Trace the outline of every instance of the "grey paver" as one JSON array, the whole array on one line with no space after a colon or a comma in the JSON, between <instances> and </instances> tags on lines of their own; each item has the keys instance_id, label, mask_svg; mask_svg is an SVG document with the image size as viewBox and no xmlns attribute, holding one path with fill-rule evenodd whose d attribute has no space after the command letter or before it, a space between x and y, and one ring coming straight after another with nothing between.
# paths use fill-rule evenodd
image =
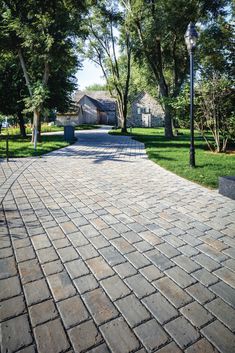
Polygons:
<instances>
[{"instance_id":1,"label":"grey paver","mask_svg":"<svg viewBox=\"0 0 235 353\"><path fill-rule=\"evenodd\" d=\"M135 295L132 294L122 299L116 301L115 304L125 319L128 323L130 327L133 327L150 318L150 314L149 313L141 303L135 296Z\"/></svg>"},{"instance_id":2,"label":"grey paver","mask_svg":"<svg viewBox=\"0 0 235 353\"><path fill-rule=\"evenodd\" d=\"M61 150L54 151L42 158L20 159L0 162L0 195L3 212L0 229L0 313L3 324L24 316L33 328L34 340L12 351L18 353L53 352L128 353L145 353L152 351L163 353L195 352L208 353L216 347L220 353L233 349L230 338L234 330L235 278L234 202L213 191L178 177L148 160L142 143L125 136L111 136L107 134L108 127L97 130L75 132L79 137L76 143Z\"/></svg>"},{"instance_id":3,"label":"grey paver","mask_svg":"<svg viewBox=\"0 0 235 353\"><path fill-rule=\"evenodd\" d=\"M218 298L216 298L216 299L212 301L205 306L207 310L208 310L221 321L233 332L235 331L235 311L232 307L225 303L222 299Z\"/></svg>"},{"instance_id":4,"label":"grey paver","mask_svg":"<svg viewBox=\"0 0 235 353\"><path fill-rule=\"evenodd\" d=\"M100 235L99 236L93 237L89 240L96 249L100 249L102 248L110 245L108 241L106 240L104 236Z\"/></svg>"},{"instance_id":5,"label":"grey paver","mask_svg":"<svg viewBox=\"0 0 235 353\"><path fill-rule=\"evenodd\" d=\"M153 282L154 286L173 304L176 308L179 308L187 304L192 301L191 297L184 291L171 280L165 277Z\"/></svg>"},{"instance_id":6,"label":"grey paver","mask_svg":"<svg viewBox=\"0 0 235 353\"><path fill-rule=\"evenodd\" d=\"M37 251L37 253L40 263L44 264L45 263L57 260L58 259L58 255L57 254L53 247L49 247L47 248L41 249Z\"/></svg>"},{"instance_id":7,"label":"grey paver","mask_svg":"<svg viewBox=\"0 0 235 353\"><path fill-rule=\"evenodd\" d=\"M63 263L77 259L79 257L78 254L75 249L71 246L63 248L61 248L57 250L62 262L65 262Z\"/></svg>"},{"instance_id":8,"label":"grey paver","mask_svg":"<svg viewBox=\"0 0 235 353\"><path fill-rule=\"evenodd\" d=\"M49 276L48 275L48 280L50 288L54 297L56 301L68 298L68 297L73 296L76 292L76 291L69 277L65 271Z\"/></svg>"},{"instance_id":9,"label":"grey paver","mask_svg":"<svg viewBox=\"0 0 235 353\"><path fill-rule=\"evenodd\" d=\"M172 258L176 256L182 254L179 251L169 244L167 243L161 243L163 244L156 245L156 248L166 256L169 258Z\"/></svg>"},{"instance_id":10,"label":"grey paver","mask_svg":"<svg viewBox=\"0 0 235 353\"><path fill-rule=\"evenodd\" d=\"M235 273L229 269L225 268L221 268L213 272L213 274L214 274L226 283L232 287L235 288Z\"/></svg>"},{"instance_id":11,"label":"grey paver","mask_svg":"<svg viewBox=\"0 0 235 353\"><path fill-rule=\"evenodd\" d=\"M175 282L182 288L185 288L195 283L196 281L195 279L179 267L177 266L176 266L172 268L165 271L165 272L167 275L169 277Z\"/></svg>"},{"instance_id":12,"label":"grey paver","mask_svg":"<svg viewBox=\"0 0 235 353\"><path fill-rule=\"evenodd\" d=\"M7 299L17 295L21 293L21 289L20 284L18 277L14 276L16 277L12 277L5 279L0 280L0 300Z\"/></svg>"},{"instance_id":13,"label":"grey paver","mask_svg":"<svg viewBox=\"0 0 235 353\"><path fill-rule=\"evenodd\" d=\"M58 313L54 304L52 300L48 300L41 303L34 305L29 308L29 312L32 325L34 327L47 321L49 321L53 319L57 316L58 316Z\"/></svg>"},{"instance_id":14,"label":"grey paver","mask_svg":"<svg viewBox=\"0 0 235 353\"><path fill-rule=\"evenodd\" d=\"M207 287L218 282L218 278L214 275L209 272L205 269L204 268L192 273L192 276L200 282Z\"/></svg>"},{"instance_id":15,"label":"grey paver","mask_svg":"<svg viewBox=\"0 0 235 353\"><path fill-rule=\"evenodd\" d=\"M230 353L235 351L235 339L234 334L230 331L221 323L217 320L216 320L202 329L201 331L206 338L221 352L226 353Z\"/></svg>"},{"instance_id":16,"label":"grey paver","mask_svg":"<svg viewBox=\"0 0 235 353\"><path fill-rule=\"evenodd\" d=\"M226 260L227 258L223 253L217 250L206 244L202 244L197 247L200 251L204 253L210 257L214 260L220 262Z\"/></svg>"},{"instance_id":17,"label":"grey paver","mask_svg":"<svg viewBox=\"0 0 235 353\"><path fill-rule=\"evenodd\" d=\"M35 250L40 250L38 249L46 248L51 246L51 244L47 236L48 235L43 234L39 234L41 235L38 235L31 237L32 242Z\"/></svg>"},{"instance_id":18,"label":"grey paver","mask_svg":"<svg viewBox=\"0 0 235 353\"><path fill-rule=\"evenodd\" d=\"M89 353L109 353L109 352L108 348L106 344L103 344L99 345L99 346L92 349L86 352Z\"/></svg>"},{"instance_id":19,"label":"grey paver","mask_svg":"<svg viewBox=\"0 0 235 353\"><path fill-rule=\"evenodd\" d=\"M136 328L135 327L134 331L145 347L149 353L155 350L169 341L169 337L167 335L161 327L156 321L156 320L153 319L149 321L140 325Z\"/></svg>"},{"instance_id":20,"label":"grey paver","mask_svg":"<svg viewBox=\"0 0 235 353\"><path fill-rule=\"evenodd\" d=\"M138 252L132 252L125 255L125 256L130 263L136 268L139 269L145 266L150 264L149 260L140 253Z\"/></svg>"},{"instance_id":21,"label":"grey paver","mask_svg":"<svg viewBox=\"0 0 235 353\"><path fill-rule=\"evenodd\" d=\"M79 297L80 296L73 296L75 297L68 298L64 300L57 303L57 306L61 316L64 324L67 329L80 323L88 319L89 315L82 301Z\"/></svg>"},{"instance_id":22,"label":"grey paver","mask_svg":"<svg viewBox=\"0 0 235 353\"><path fill-rule=\"evenodd\" d=\"M193 343L198 339L200 335L186 319L182 317L180 317L166 324L165 327L166 331L170 334L179 346L183 349L187 347L188 345Z\"/></svg>"},{"instance_id":23,"label":"grey paver","mask_svg":"<svg viewBox=\"0 0 235 353\"><path fill-rule=\"evenodd\" d=\"M141 300L144 304L152 314L162 325L171 320L179 315L177 310L159 293L157 293L149 296Z\"/></svg>"},{"instance_id":24,"label":"grey paver","mask_svg":"<svg viewBox=\"0 0 235 353\"><path fill-rule=\"evenodd\" d=\"M118 316L118 313L111 301L102 289L99 288L87 293L83 295L83 299L87 306L93 318L97 325L100 325Z\"/></svg>"},{"instance_id":25,"label":"grey paver","mask_svg":"<svg viewBox=\"0 0 235 353\"><path fill-rule=\"evenodd\" d=\"M34 329L34 333L37 345L38 351L40 353L57 353L62 352L69 348L69 343L67 339L62 325L59 319L55 319L57 320L50 321L44 324L38 326Z\"/></svg>"},{"instance_id":26,"label":"grey paver","mask_svg":"<svg viewBox=\"0 0 235 353\"><path fill-rule=\"evenodd\" d=\"M106 263L102 257L97 257L91 259L86 262L88 266L98 280L103 279L110 276L114 274L114 272L110 266Z\"/></svg>"},{"instance_id":27,"label":"grey paver","mask_svg":"<svg viewBox=\"0 0 235 353\"><path fill-rule=\"evenodd\" d=\"M143 297L152 294L154 291L155 293L155 288L147 281L143 275L139 274L138 274L131 277L128 277L125 281L127 284L136 295L137 297L141 299Z\"/></svg>"},{"instance_id":28,"label":"grey paver","mask_svg":"<svg viewBox=\"0 0 235 353\"><path fill-rule=\"evenodd\" d=\"M29 345L32 341L32 336L30 332L30 328L28 320L26 315L23 315L1 323L1 337L0 344L1 352L3 353L14 352L25 346Z\"/></svg>"},{"instance_id":29,"label":"grey paver","mask_svg":"<svg viewBox=\"0 0 235 353\"><path fill-rule=\"evenodd\" d=\"M85 264L83 260L79 259L72 261L66 263L65 266L69 274L72 279L85 275L87 275L89 272L89 270Z\"/></svg>"},{"instance_id":30,"label":"grey paver","mask_svg":"<svg viewBox=\"0 0 235 353\"><path fill-rule=\"evenodd\" d=\"M205 304L207 302L211 300L215 297L214 293L207 289L206 287L199 283L197 283L187 288L186 289L187 293L189 294L201 304Z\"/></svg>"},{"instance_id":31,"label":"grey paver","mask_svg":"<svg viewBox=\"0 0 235 353\"><path fill-rule=\"evenodd\" d=\"M100 282L104 289L108 295L113 301L129 294L130 292L129 288L125 285L123 281L116 275L115 276L105 279Z\"/></svg>"},{"instance_id":32,"label":"grey paver","mask_svg":"<svg viewBox=\"0 0 235 353\"><path fill-rule=\"evenodd\" d=\"M181 314L187 318L195 327L200 328L205 325L213 319L213 316L198 303L196 302L194 302L187 305L180 309Z\"/></svg>"},{"instance_id":33,"label":"grey paver","mask_svg":"<svg viewBox=\"0 0 235 353\"><path fill-rule=\"evenodd\" d=\"M164 276L163 272L160 271L156 266L152 265L145 267L141 269L140 268L140 272L148 281L153 282L151 281L156 280Z\"/></svg>"},{"instance_id":34,"label":"grey paver","mask_svg":"<svg viewBox=\"0 0 235 353\"><path fill-rule=\"evenodd\" d=\"M214 269L218 269L221 265L217 262L213 260L208 256L204 254L201 253L201 254L195 256L193 259L195 261L203 267L206 268L209 272L216 270Z\"/></svg>"},{"instance_id":35,"label":"grey paver","mask_svg":"<svg viewBox=\"0 0 235 353\"><path fill-rule=\"evenodd\" d=\"M18 351L16 352L19 353L35 353L35 347L32 345L21 349Z\"/></svg>"},{"instance_id":36,"label":"grey paver","mask_svg":"<svg viewBox=\"0 0 235 353\"><path fill-rule=\"evenodd\" d=\"M158 251L156 250L152 250L145 253L145 254L151 262L155 265L162 271L163 271L170 268L174 266L175 264L164 255Z\"/></svg>"},{"instance_id":37,"label":"grey paver","mask_svg":"<svg viewBox=\"0 0 235 353\"><path fill-rule=\"evenodd\" d=\"M110 246L99 250L100 253L105 259L109 264L110 266L114 266L124 262L127 260L112 246Z\"/></svg>"},{"instance_id":38,"label":"grey paver","mask_svg":"<svg viewBox=\"0 0 235 353\"><path fill-rule=\"evenodd\" d=\"M56 260L58 261L54 261L46 263L42 265L42 268L46 276L60 272L62 272L64 268L60 260Z\"/></svg>"},{"instance_id":39,"label":"grey paver","mask_svg":"<svg viewBox=\"0 0 235 353\"><path fill-rule=\"evenodd\" d=\"M74 232L78 230L76 225L73 222L69 221L67 222L61 223L60 225L63 230L66 234L69 234Z\"/></svg>"},{"instance_id":40,"label":"grey paver","mask_svg":"<svg viewBox=\"0 0 235 353\"><path fill-rule=\"evenodd\" d=\"M98 287L98 283L93 275L86 275L79 278L77 278L73 281L79 293L82 294L86 292L94 289Z\"/></svg>"},{"instance_id":41,"label":"grey paver","mask_svg":"<svg viewBox=\"0 0 235 353\"><path fill-rule=\"evenodd\" d=\"M124 238L120 237L121 238L116 238L110 241L113 246L117 248L117 249L121 254L125 254L136 250L135 249L128 241L127 242Z\"/></svg>"},{"instance_id":42,"label":"grey paver","mask_svg":"<svg viewBox=\"0 0 235 353\"><path fill-rule=\"evenodd\" d=\"M234 308L235 308L235 290L223 282L218 282L210 287L210 290L214 292L215 294L219 296L226 302Z\"/></svg>"},{"instance_id":43,"label":"grey paver","mask_svg":"<svg viewBox=\"0 0 235 353\"><path fill-rule=\"evenodd\" d=\"M13 257L9 257L0 260L0 268L1 270L0 275L0 279L11 277L17 274L16 266L15 261Z\"/></svg>"},{"instance_id":44,"label":"grey paver","mask_svg":"<svg viewBox=\"0 0 235 353\"><path fill-rule=\"evenodd\" d=\"M168 344L162 348L157 351L159 353L182 353L182 350L173 342L172 342ZM202 353L207 353L205 352L199 352Z\"/></svg>"},{"instance_id":45,"label":"grey paver","mask_svg":"<svg viewBox=\"0 0 235 353\"><path fill-rule=\"evenodd\" d=\"M94 247L90 244L86 245L85 245L77 248L77 250L79 254L83 260L86 260L99 256L99 254Z\"/></svg>"},{"instance_id":46,"label":"grey paver","mask_svg":"<svg viewBox=\"0 0 235 353\"><path fill-rule=\"evenodd\" d=\"M207 339L203 338L202 339L198 341L192 345L188 348L186 349L185 353L218 353L217 349L211 345Z\"/></svg>"},{"instance_id":47,"label":"grey paver","mask_svg":"<svg viewBox=\"0 0 235 353\"><path fill-rule=\"evenodd\" d=\"M25 307L24 300L23 296L19 296L6 300L0 302L0 321L2 321L21 314L25 311Z\"/></svg>"},{"instance_id":48,"label":"grey paver","mask_svg":"<svg viewBox=\"0 0 235 353\"><path fill-rule=\"evenodd\" d=\"M51 296L46 282L45 279L41 279L36 281L28 283L24 285L24 289L26 300L28 305L30 305L41 302L42 301L49 298Z\"/></svg>"},{"instance_id":49,"label":"grey paver","mask_svg":"<svg viewBox=\"0 0 235 353\"><path fill-rule=\"evenodd\" d=\"M76 326L68 331L69 336L73 346L75 352L80 352L86 350L87 350L93 346L96 345L101 342L101 336L94 324L91 320Z\"/></svg>"},{"instance_id":50,"label":"grey paver","mask_svg":"<svg viewBox=\"0 0 235 353\"><path fill-rule=\"evenodd\" d=\"M84 235L80 232L74 232L76 233L68 234L67 236L69 240L70 240L74 247L77 247L89 244L89 242Z\"/></svg>"},{"instance_id":51,"label":"grey paver","mask_svg":"<svg viewBox=\"0 0 235 353\"><path fill-rule=\"evenodd\" d=\"M48 234L50 239L52 240L64 238L65 236L60 227L58 226L54 227L53 227L46 229L46 230Z\"/></svg>"},{"instance_id":52,"label":"grey paver","mask_svg":"<svg viewBox=\"0 0 235 353\"><path fill-rule=\"evenodd\" d=\"M20 263L19 264L19 270L21 278L22 283L24 284L29 282L34 281L43 277L43 275L41 269L37 260L35 259L36 260L31 260Z\"/></svg>"},{"instance_id":53,"label":"grey paver","mask_svg":"<svg viewBox=\"0 0 235 353\"><path fill-rule=\"evenodd\" d=\"M136 269L128 262L124 262L126 263L122 263L113 267L113 269L117 272L119 276L123 279L127 277L131 276L137 273Z\"/></svg>"},{"instance_id":54,"label":"grey paver","mask_svg":"<svg viewBox=\"0 0 235 353\"><path fill-rule=\"evenodd\" d=\"M194 259L189 258L183 255L179 256L178 256L172 259L172 261L182 268L185 271L189 273L193 272L199 269L200 269L200 267L197 263L193 261Z\"/></svg>"},{"instance_id":55,"label":"grey paver","mask_svg":"<svg viewBox=\"0 0 235 353\"><path fill-rule=\"evenodd\" d=\"M139 348L139 342L123 319L119 318L116 319L111 321L101 326L100 329L104 338L112 353L122 353L124 352L129 353Z\"/></svg>"}]
</instances>

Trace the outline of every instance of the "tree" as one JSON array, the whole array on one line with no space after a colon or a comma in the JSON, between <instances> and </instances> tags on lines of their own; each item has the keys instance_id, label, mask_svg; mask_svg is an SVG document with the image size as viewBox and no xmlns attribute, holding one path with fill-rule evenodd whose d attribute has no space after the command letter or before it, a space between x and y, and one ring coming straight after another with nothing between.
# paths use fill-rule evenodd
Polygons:
<instances>
[{"instance_id":1,"label":"tree","mask_svg":"<svg viewBox=\"0 0 235 353\"><path fill-rule=\"evenodd\" d=\"M129 30L125 20L125 14L119 6L117 1L113 0L104 0L91 9L87 23L88 36L87 43L87 47L84 53L86 57L90 59L100 67L106 80L106 83L111 95L117 98L117 102L122 131L127 132L127 126L128 100L131 66L131 39ZM123 54L119 55L118 51L120 50Z\"/></svg>"},{"instance_id":2,"label":"tree","mask_svg":"<svg viewBox=\"0 0 235 353\"><path fill-rule=\"evenodd\" d=\"M0 62L0 98L1 96L0 105L0 112L7 116L17 116L20 128L21 135L24 139L26 136L25 125L24 118L22 112L24 108L23 100L27 95L25 84L20 66L18 61L16 57L9 52L1 51Z\"/></svg>"},{"instance_id":3,"label":"tree","mask_svg":"<svg viewBox=\"0 0 235 353\"><path fill-rule=\"evenodd\" d=\"M26 0L28 1L1 0L2 10L0 21L4 44L13 53L18 56L21 66L28 91L28 96L24 100L26 111L33 112L33 131L38 131L40 135L40 116L46 101L50 98L49 85L50 76L60 70L65 61L64 58L73 58L76 67L73 36L80 33L79 24L86 8L87 1L63 0L53 1L45 0Z\"/></svg>"},{"instance_id":4,"label":"tree","mask_svg":"<svg viewBox=\"0 0 235 353\"><path fill-rule=\"evenodd\" d=\"M196 92L197 96L196 103L196 124L211 151L219 153L220 152L226 152L228 140L235 140L235 91L233 87L231 87L231 82L224 76L220 75L220 76L214 73L212 78L209 80L202 80L198 83ZM211 133L213 138L212 142L206 132L209 130Z\"/></svg>"},{"instance_id":5,"label":"tree","mask_svg":"<svg viewBox=\"0 0 235 353\"><path fill-rule=\"evenodd\" d=\"M219 15L228 1L224 0L217 1L209 0L200 1L200 3L196 0L189 1L183 0L176 1L172 0L121 0L121 3L126 7L128 14L128 20L132 30L132 36L134 40L135 57L146 61L154 79L156 85L159 89L165 114L165 136L170 138L173 136L172 127L172 121L173 113L171 107L171 99L177 97L188 73L188 56L184 42L184 34L189 22L205 21L208 17L215 17Z\"/></svg>"},{"instance_id":6,"label":"tree","mask_svg":"<svg viewBox=\"0 0 235 353\"><path fill-rule=\"evenodd\" d=\"M88 86L85 87L85 90L92 91L106 91L107 89L107 85L105 84L93 83L95 84L92 84Z\"/></svg>"}]
</instances>

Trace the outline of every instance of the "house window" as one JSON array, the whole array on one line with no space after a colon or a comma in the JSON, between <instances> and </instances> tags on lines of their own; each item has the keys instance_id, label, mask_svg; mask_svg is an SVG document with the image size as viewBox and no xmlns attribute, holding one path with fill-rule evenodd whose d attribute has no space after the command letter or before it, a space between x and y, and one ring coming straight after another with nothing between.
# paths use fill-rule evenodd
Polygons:
<instances>
[{"instance_id":1,"label":"house window","mask_svg":"<svg viewBox=\"0 0 235 353\"><path fill-rule=\"evenodd\" d=\"M151 112L150 108L146 107L145 109L145 113L150 113Z\"/></svg>"},{"instance_id":2,"label":"house window","mask_svg":"<svg viewBox=\"0 0 235 353\"><path fill-rule=\"evenodd\" d=\"M137 107L137 114L141 114L141 107Z\"/></svg>"}]
</instances>

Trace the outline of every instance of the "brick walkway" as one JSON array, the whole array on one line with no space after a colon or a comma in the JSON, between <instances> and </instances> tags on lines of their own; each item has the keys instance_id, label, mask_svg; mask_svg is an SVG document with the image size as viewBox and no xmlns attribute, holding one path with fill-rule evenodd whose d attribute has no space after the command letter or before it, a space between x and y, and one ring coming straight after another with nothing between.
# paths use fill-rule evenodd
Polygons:
<instances>
[{"instance_id":1,"label":"brick walkway","mask_svg":"<svg viewBox=\"0 0 235 353\"><path fill-rule=\"evenodd\" d=\"M0 233L0 294L1 346L2 352L47 353L70 352L111 353L146 352L171 353L185 352L190 353L235 353L235 259L235 202L218 194L173 175L154 164L146 158L143 145L126 137L109 136L106 129L80 132L77 144L52 153L43 158L4 162L0 162L1 206Z\"/></svg>"}]
</instances>

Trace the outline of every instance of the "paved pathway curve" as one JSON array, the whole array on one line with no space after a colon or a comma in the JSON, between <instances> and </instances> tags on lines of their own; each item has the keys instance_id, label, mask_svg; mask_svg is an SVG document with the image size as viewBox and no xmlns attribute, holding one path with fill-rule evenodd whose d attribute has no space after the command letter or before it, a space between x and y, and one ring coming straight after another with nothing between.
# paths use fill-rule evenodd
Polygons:
<instances>
[{"instance_id":1,"label":"paved pathway curve","mask_svg":"<svg viewBox=\"0 0 235 353\"><path fill-rule=\"evenodd\" d=\"M0 230L0 336L2 352L41 353L78 352L101 353L155 352L162 353L213 353L235 353L235 202L218 194L183 179L159 167L147 159L143 145L127 137L108 136L106 128L98 130L78 132L78 141L75 145L53 152L42 158L13 161L0 163L2 172L0 199L1 207Z\"/></svg>"}]
</instances>

